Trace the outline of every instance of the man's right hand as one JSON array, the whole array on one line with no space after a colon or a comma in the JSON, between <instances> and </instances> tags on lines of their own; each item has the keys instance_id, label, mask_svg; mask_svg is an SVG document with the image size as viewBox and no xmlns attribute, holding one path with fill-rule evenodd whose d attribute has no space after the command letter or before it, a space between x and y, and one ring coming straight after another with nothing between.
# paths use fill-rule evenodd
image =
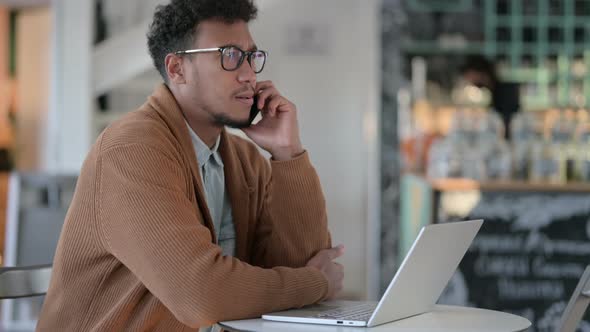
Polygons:
<instances>
[{"instance_id":1,"label":"man's right hand","mask_svg":"<svg viewBox=\"0 0 590 332\"><path fill-rule=\"evenodd\" d=\"M339 246L329 249L322 250L309 260L306 266L312 267L316 268L322 272L328 282L328 293L325 299L332 299L343 289L344 270L342 265L332 261L335 259L343 255L344 251L344 247L340 244Z\"/></svg>"}]
</instances>

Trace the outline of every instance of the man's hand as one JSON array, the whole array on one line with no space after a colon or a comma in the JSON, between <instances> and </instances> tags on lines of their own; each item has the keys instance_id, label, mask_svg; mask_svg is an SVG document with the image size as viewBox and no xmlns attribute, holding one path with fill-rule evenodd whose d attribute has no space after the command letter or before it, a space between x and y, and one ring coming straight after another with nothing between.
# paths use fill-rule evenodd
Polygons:
<instances>
[{"instance_id":1,"label":"man's hand","mask_svg":"<svg viewBox=\"0 0 590 332\"><path fill-rule=\"evenodd\" d=\"M282 161L289 160L304 152L300 141L296 106L280 94L271 81L257 82L255 90L258 100L257 104L263 115L262 119L256 124L243 129L244 133L258 145L271 154L274 160Z\"/></svg>"},{"instance_id":2,"label":"man's hand","mask_svg":"<svg viewBox=\"0 0 590 332\"><path fill-rule=\"evenodd\" d=\"M332 299L343 289L344 270L341 264L333 262L333 260L341 256L344 252L344 247L341 245L330 249L326 249L319 252L307 262L306 266L317 268L322 272L328 281L329 288L328 289L328 293L325 299Z\"/></svg>"}]
</instances>

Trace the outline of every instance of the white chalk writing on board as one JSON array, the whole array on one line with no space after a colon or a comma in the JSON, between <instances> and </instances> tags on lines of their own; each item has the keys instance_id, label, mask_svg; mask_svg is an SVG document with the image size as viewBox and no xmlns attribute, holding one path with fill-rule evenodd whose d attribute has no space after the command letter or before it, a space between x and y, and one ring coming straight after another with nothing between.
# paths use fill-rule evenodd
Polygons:
<instances>
[{"instance_id":1,"label":"white chalk writing on board","mask_svg":"<svg viewBox=\"0 0 590 332\"><path fill-rule=\"evenodd\" d=\"M586 215L590 214L590 196L574 195L563 195L559 196L551 195L518 196L506 195L495 195L488 197L484 196L481 201L473 210L470 214L486 219L502 220L511 223L513 230L531 230L545 227L555 220L568 218L577 215Z\"/></svg>"}]
</instances>

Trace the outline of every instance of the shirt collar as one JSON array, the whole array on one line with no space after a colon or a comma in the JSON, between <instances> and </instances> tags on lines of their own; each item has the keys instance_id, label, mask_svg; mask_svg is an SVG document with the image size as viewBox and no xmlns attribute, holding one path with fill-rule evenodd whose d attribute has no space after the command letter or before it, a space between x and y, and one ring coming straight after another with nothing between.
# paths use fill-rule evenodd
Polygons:
<instances>
[{"instance_id":1,"label":"shirt collar","mask_svg":"<svg viewBox=\"0 0 590 332\"><path fill-rule=\"evenodd\" d=\"M198 163L201 168L205 165L212 155L215 160L219 165L223 167L223 163L220 154L218 150L220 145L221 135L218 136L214 145L211 150L200 138L194 131L186 121L185 122L189 131L191 138L191 140L195 148L197 155L197 159Z\"/></svg>"}]
</instances>

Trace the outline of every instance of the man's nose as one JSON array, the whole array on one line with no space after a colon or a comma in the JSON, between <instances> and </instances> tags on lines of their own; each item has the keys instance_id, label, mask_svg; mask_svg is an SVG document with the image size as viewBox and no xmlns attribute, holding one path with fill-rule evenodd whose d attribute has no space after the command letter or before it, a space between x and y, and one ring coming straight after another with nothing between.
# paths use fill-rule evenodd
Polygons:
<instances>
[{"instance_id":1,"label":"man's nose","mask_svg":"<svg viewBox=\"0 0 590 332\"><path fill-rule=\"evenodd\" d=\"M238 69L238 80L241 82L251 82L251 84L255 85L256 81L256 74L251 66L249 61L245 58L241 65Z\"/></svg>"}]
</instances>

